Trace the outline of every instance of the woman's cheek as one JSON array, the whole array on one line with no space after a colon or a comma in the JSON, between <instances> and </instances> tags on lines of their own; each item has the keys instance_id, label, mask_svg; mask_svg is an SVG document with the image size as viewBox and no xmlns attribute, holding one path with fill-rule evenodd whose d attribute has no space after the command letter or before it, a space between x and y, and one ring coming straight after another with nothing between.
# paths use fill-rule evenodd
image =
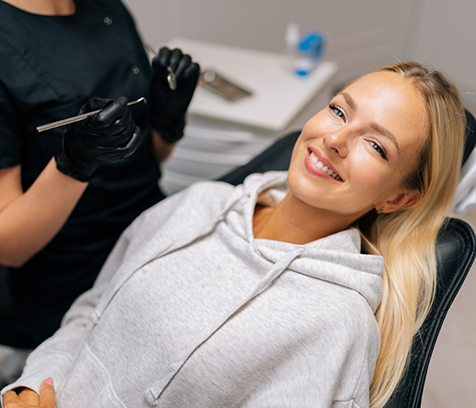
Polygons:
<instances>
[{"instance_id":1,"label":"woman's cheek","mask_svg":"<svg viewBox=\"0 0 476 408\"><path fill-rule=\"evenodd\" d=\"M349 168L349 177L354 181L355 185L360 187L370 193L370 190L378 189L382 188L382 183L388 183L389 179L388 169L383 167L377 162L377 158L368 157L373 153L366 151L365 147L361 147L360 151L352 158L352 162Z\"/></svg>"}]
</instances>

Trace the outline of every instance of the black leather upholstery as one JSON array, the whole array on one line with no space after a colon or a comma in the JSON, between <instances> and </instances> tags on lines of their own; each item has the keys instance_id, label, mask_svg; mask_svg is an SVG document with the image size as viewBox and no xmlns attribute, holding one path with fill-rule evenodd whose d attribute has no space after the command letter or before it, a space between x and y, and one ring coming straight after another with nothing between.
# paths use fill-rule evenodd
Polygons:
<instances>
[{"instance_id":1,"label":"black leather upholstery","mask_svg":"<svg viewBox=\"0 0 476 408\"><path fill-rule=\"evenodd\" d=\"M415 337L412 348L412 355L410 363L402 381L385 408L420 408L423 389L429 363L436 341L445 317L452 303L471 267L476 255L476 239L472 228L464 221L457 219L448 219L445 226L439 233L436 248L438 267L438 277L436 295L431 311L425 321L419 334ZM301 132L294 132L278 140L270 147L248 163L225 175L220 180L236 185L242 183L246 176L252 173L274 170L287 170L289 165L293 147L296 140ZM475 131L476 127L476 122L471 114L467 112L468 123L463 163L467 160L476 143Z\"/></svg>"},{"instance_id":2,"label":"black leather upholstery","mask_svg":"<svg viewBox=\"0 0 476 408\"><path fill-rule=\"evenodd\" d=\"M425 321L419 335L414 338L412 349L412 355L410 363L404 378L385 408L420 408L424 384L430 359L439 333L445 317L450 307L470 269L475 257L475 250L476 246L475 235L471 227L464 221L457 219L448 219L447 225L440 231L437 242L436 249L438 260L438 278L436 296L431 311Z\"/></svg>"},{"instance_id":3,"label":"black leather upholstery","mask_svg":"<svg viewBox=\"0 0 476 408\"><path fill-rule=\"evenodd\" d=\"M466 126L465 143L463 158L463 164L464 164L472 152L476 144L476 121L473 115L467 110L465 111L467 124Z\"/></svg>"}]
</instances>

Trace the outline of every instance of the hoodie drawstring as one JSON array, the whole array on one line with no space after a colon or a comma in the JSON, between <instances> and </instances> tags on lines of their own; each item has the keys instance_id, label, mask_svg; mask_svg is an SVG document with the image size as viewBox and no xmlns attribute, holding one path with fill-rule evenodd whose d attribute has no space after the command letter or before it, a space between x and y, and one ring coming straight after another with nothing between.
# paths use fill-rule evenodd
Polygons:
<instances>
[{"instance_id":1,"label":"hoodie drawstring","mask_svg":"<svg viewBox=\"0 0 476 408\"><path fill-rule=\"evenodd\" d=\"M157 406L160 397L164 390L194 352L216 332L229 319L251 300L269 287L289 266L293 261L305 251L305 248L301 247L287 253L275 263L265 276L254 288L247 297L238 302L232 309L216 319L206 326L197 334L193 340L188 343L175 359L167 368L160 379L153 384L153 386L146 390L144 397L150 405Z\"/></svg>"}]
</instances>

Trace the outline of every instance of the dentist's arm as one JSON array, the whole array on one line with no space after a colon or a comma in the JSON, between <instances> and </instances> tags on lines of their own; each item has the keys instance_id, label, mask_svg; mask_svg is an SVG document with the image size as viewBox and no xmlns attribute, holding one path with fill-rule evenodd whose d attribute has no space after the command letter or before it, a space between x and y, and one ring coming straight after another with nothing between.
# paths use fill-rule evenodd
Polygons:
<instances>
[{"instance_id":1,"label":"dentist's arm","mask_svg":"<svg viewBox=\"0 0 476 408\"><path fill-rule=\"evenodd\" d=\"M51 241L67 220L87 186L87 182L96 174L100 163L108 163L120 161L134 153L140 141L140 131L134 124L129 111L126 106L127 98L119 98L115 101L93 98L82 107L81 113L101 109L100 113L84 121L76 123L66 130L62 143L62 150L48 164L29 189L23 192L21 181L21 165L0 169L0 264L16 267L20 267Z\"/></svg>"},{"instance_id":2,"label":"dentist's arm","mask_svg":"<svg viewBox=\"0 0 476 408\"><path fill-rule=\"evenodd\" d=\"M31 187L23 194L21 182L21 165L0 170L0 232L0 264L16 267L20 267L29 259L46 245L58 232L64 224L87 187L87 183L79 181L65 175L57 170L55 160L52 159Z\"/></svg>"}]
</instances>

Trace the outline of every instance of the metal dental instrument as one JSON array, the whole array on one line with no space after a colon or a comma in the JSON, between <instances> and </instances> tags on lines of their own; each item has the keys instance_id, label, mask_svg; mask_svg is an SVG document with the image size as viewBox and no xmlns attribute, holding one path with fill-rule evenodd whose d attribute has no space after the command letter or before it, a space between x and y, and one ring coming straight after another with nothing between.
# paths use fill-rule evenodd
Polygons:
<instances>
[{"instance_id":1,"label":"metal dental instrument","mask_svg":"<svg viewBox=\"0 0 476 408\"><path fill-rule=\"evenodd\" d=\"M87 118L92 116L101 111L103 109L99 109L87 113L54 122L36 127L38 133L59 127L87 119ZM127 103L127 107L141 102L147 103L146 98L142 97L134 101Z\"/></svg>"},{"instance_id":2,"label":"metal dental instrument","mask_svg":"<svg viewBox=\"0 0 476 408\"><path fill-rule=\"evenodd\" d=\"M171 67L169 66L168 65L167 69L169 73L167 76L167 81L170 88L173 92L176 88L177 84L176 80L176 76Z\"/></svg>"},{"instance_id":3,"label":"metal dental instrument","mask_svg":"<svg viewBox=\"0 0 476 408\"><path fill-rule=\"evenodd\" d=\"M168 73L167 77L167 81L170 89L173 91L176 89L177 85L176 76L173 70L172 70L171 66L168 66L167 69ZM153 55L155 58L158 55L152 46L148 44L145 44L145 47L149 53Z\"/></svg>"}]
</instances>

